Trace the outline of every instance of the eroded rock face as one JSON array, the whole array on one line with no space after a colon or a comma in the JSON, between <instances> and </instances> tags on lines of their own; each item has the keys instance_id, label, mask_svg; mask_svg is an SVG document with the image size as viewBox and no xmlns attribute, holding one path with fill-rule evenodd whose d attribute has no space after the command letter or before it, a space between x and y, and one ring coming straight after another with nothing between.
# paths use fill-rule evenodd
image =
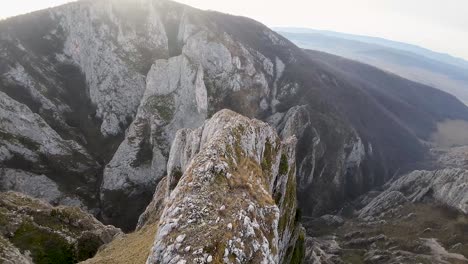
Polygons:
<instances>
[{"instance_id":1,"label":"eroded rock face","mask_svg":"<svg viewBox=\"0 0 468 264\"><path fill-rule=\"evenodd\" d=\"M385 192L375 198L360 211L359 217L367 220L371 220L375 218L378 218L389 210L404 204L408 202L408 200L401 192L397 191L388 191L390 192Z\"/></svg>"},{"instance_id":2,"label":"eroded rock face","mask_svg":"<svg viewBox=\"0 0 468 264\"><path fill-rule=\"evenodd\" d=\"M124 212L135 218L147 204L148 198L144 200L142 196L147 197L152 195L154 187L164 175L166 166L169 146L172 141L177 130L182 127L189 128L199 126L207 118L207 94L203 79L203 70L201 66L190 62L186 56L182 55L168 60L159 60L152 66L147 78L147 86L135 119L127 132L127 136L117 150L113 158L104 170L103 181L101 188L101 199L103 203L104 216L111 218L120 218L123 224L134 221L119 217L115 214L130 208L135 211L132 213ZM121 207L115 204L116 199L115 195L121 196L126 200L135 202Z\"/></svg>"},{"instance_id":3,"label":"eroded rock face","mask_svg":"<svg viewBox=\"0 0 468 264\"><path fill-rule=\"evenodd\" d=\"M193 130L185 129L177 132L169 157L167 183L164 190L159 186L154 199L159 202L165 194L163 211L151 204L140 219L140 226L147 224L152 215L161 213L157 234L147 263L207 263L220 261L226 263L289 263L293 258L300 259L302 255L296 247L296 243L303 235L296 215L295 178L295 147L296 141L294 137L281 142L274 129L262 122L247 118L228 110L222 110L216 114L201 127Z\"/></svg>"},{"instance_id":4,"label":"eroded rock face","mask_svg":"<svg viewBox=\"0 0 468 264\"><path fill-rule=\"evenodd\" d=\"M46 201L52 204L60 204L85 208L84 204L76 197L71 197L60 191L59 186L45 175L38 175L20 170L6 169L0 169L0 191L13 191L23 193Z\"/></svg>"},{"instance_id":5,"label":"eroded rock face","mask_svg":"<svg viewBox=\"0 0 468 264\"><path fill-rule=\"evenodd\" d=\"M4 263L73 263L84 260L93 256L101 245L111 242L115 236L121 234L120 229L102 224L91 215L76 207L70 207L62 206L54 207L47 203L19 193L11 192L1 192L0 197L0 260Z\"/></svg>"},{"instance_id":6,"label":"eroded rock face","mask_svg":"<svg viewBox=\"0 0 468 264\"><path fill-rule=\"evenodd\" d=\"M299 140L297 151L297 170L298 194L301 208L306 215L320 215L326 213L330 208L334 208L342 203L345 199L353 196L365 190L362 172L365 164L372 155L372 150L370 146L366 148L356 131L342 124L338 124L321 115L317 115L306 105L292 107L286 113L276 113L268 118L268 122L277 128L278 133L283 139L295 135ZM335 127L326 133L322 132L324 127L328 128L332 126Z\"/></svg>"},{"instance_id":7,"label":"eroded rock face","mask_svg":"<svg viewBox=\"0 0 468 264\"><path fill-rule=\"evenodd\" d=\"M179 49L179 54L168 59L155 61L146 77L146 88L135 118L128 130L125 139L104 171L101 198L103 206L103 216L110 219L121 218L122 222L133 222L119 216L120 212L127 214L136 207L135 213L130 214L134 218L148 202L147 196L151 195L157 182L164 176L171 143L177 130L183 128L194 128L200 126L209 115L228 105L246 115L253 116L268 110L271 93L268 80L281 77L283 64L279 58L275 59L279 70L274 72L275 63L257 51L248 48L228 34L221 34L218 29L210 27L201 11L185 8L183 12L175 12L171 22L177 25L173 43ZM129 204L116 205L115 200L128 200Z\"/></svg>"},{"instance_id":8,"label":"eroded rock face","mask_svg":"<svg viewBox=\"0 0 468 264\"><path fill-rule=\"evenodd\" d=\"M43 175L59 186L64 196L77 196L88 209L98 213L100 208L98 191L104 165L110 160L136 113L146 87L146 74L156 59L165 59L169 57L168 41L161 15L158 1L82 1L11 19L1 24L0 37L0 79L1 101L9 100L15 104L2 102L2 106L16 107L10 117L2 117L0 143L0 162L3 167L25 171L23 178L31 174ZM4 176L11 179L18 172ZM9 114L10 110L1 110L2 114ZM22 186L23 191L34 187ZM31 182L37 182L37 176ZM45 184L45 178L40 184Z\"/></svg>"},{"instance_id":9,"label":"eroded rock face","mask_svg":"<svg viewBox=\"0 0 468 264\"><path fill-rule=\"evenodd\" d=\"M58 20L63 31L67 32L63 50L65 56L78 64L85 75L89 90L90 98L97 108L96 116L103 121L100 128L103 135L115 135L122 132L121 124L128 124L127 118L133 116L145 91L145 79L147 68L152 62L152 58L168 57L168 40L158 7L158 1L108 1L85 2L64 6L50 13L51 17ZM105 23L104 25L96 27L97 23Z\"/></svg>"},{"instance_id":10,"label":"eroded rock face","mask_svg":"<svg viewBox=\"0 0 468 264\"><path fill-rule=\"evenodd\" d=\"M366 205L359 211L359 217L368 221L378 220L397 208L409 203L441 204L449 208L459 211L460 213L467 214L468 206L468 179L466 170L458 168L448 168L435 171L414 171L397 179L393 182L388 183L385 187L385 191L377 195L373 194L369 194L364 197L361 202Z\"/></svg>"},{"instance_id":11,"label":"eroded rock face","mask_svg":"<svg viewBox=\"0 0 468 264\"><path fill-rule=\"evenodd\" d=\"M2 124L0 131L0 163L4 168L0 168L0 190L15 190L46 199L51 202L58 202L69 199L77 199L77 204L81 204L79 196L89 197L94 195L95 191L94 186L99 166L90 154L79 144L72 140L65 140L38 115L34 113L26 106L17 102L4 93L0 91L0 117ZM69 191L64 193L58 189L58 185ZM64 176L63 173L69 173L71 177ZM33 172L26 172L21 169L27 169ZM19 169L8 169L8 167L17 168ZM48 174L48 176L42 175L40 173ZM78 191L72 189L81 188Z\"/></svg>"},{"instance_id":12,"label":"eroded rock face","mask_svg":"<svg viewBox=\"0 0 468 264\"><path fill-rule=\"evenodd\" d=\"M2 263L11 264L23 263L26 264L33 264L31 257L27 256L26 255L21 253L19 249L14 246L12 243L2 236L0 236L0 261L2 261Z\"/></svg>"},{"instance_id":13,"label":"eroded rock face","mask_svg":"<svg viewBox=\"0 0 468 264\"><path fill-rule=\"evenodd\" d=\"M318 264L329 264L342 263L341 259L339 258L339 254L342 250L336 239L338 239L334 236L329 236L327 237L317 238L307 237L305 241L306 248L305 257L305 263Z\"/></svg>"},{"instance_id":14,"label":"eroded rock face","mask_svg":"<svg viewBox=\"0 0 468 264\"><path fill-rule=\"evenodd\" d=\"M296 149L299 201L305 215L318 216L338 209L343 203L388 180L401 167L409 167L424 158L425 149L421 142L434 126L437 119L452 118L465 119L468 112L464 106L451 97L366 66L353 64L347 69L340 66L344 61L324 54L311 56L266 27L250 19L194 9L174 2L161 0L104 0L100 1L80 1L0 22L0 90L19 105L29 109L37 117L25 127L40 137L52 130L56 134L34 145L19 144L9 136L23 133L12 126L5 141L2 133L0 149L1 165L7 168L47 177L60 187L62 197L78 197L84 205L108 222L114 223L128 230L133 229L138 217L150 200L157 184L168 172L167 164L172 140L179 129L196 127L219 110L227 108L249 117L255 117L273 124L284 141L294 134L300 143ZM65 156L50 158L52 151L59 152ZM31 158L43 155L49 162L36 158L30 163ZM63 143L73 150L65 153ZM368 73L356 77L354 71ZM12 147L17 155L12 157Z\"/></svg>"},{"instance_id":15,"label":"eroded rock face","mask_svg":"<svg viewBox=\"0 0 468 264\"><path fill-rule=\"evenodd\" d=\"M414 171L400 178L391 184L387 190L388 192L395 191L401 191L411 202L422 202L426 201L440 203L453 208L465 214L468 214L468 173L465 169L449 168L435 171Z\"/></svg>"}]
</instances>

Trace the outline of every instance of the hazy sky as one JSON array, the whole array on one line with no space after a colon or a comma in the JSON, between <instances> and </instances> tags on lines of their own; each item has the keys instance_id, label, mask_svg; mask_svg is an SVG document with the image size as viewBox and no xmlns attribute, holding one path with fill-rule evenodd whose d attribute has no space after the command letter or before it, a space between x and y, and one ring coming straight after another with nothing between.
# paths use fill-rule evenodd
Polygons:
<instances>
[{"instance_id":1,"label":"hazy sky","mask_svg":"<svg viewBox=\"0 0 468 264\"><path fill-rule=\"evenodd\" d=\"M419 45L436 51L448 53L468 60L468 0L289 0L285 1L265 0L179 0L182 2L196 7L251 17L269 26L285 26L304 27L380 37ZM0 0L0 18L11 16L64 3L71 0Z\"/></svg>"}]
</instances>

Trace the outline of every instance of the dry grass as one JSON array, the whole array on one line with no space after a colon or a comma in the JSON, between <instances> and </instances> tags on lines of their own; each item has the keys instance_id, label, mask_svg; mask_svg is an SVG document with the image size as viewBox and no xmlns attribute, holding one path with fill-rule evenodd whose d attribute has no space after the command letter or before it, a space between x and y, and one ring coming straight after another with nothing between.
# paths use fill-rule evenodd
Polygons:
<instances>
[{"instance_id":1,"label":"dry grass","mask_svg":"<svg viewBox=\"0 0 468 264\"><path fill-rule=\"evenodd\" d=\"M234 189L246 189L252 198L257 201L261 205L273 205L274 203L271 195L265 191L269 189L268 182L260 165L253 160L248 158L242 158L239 164L234 173L234 177L229 180L230 187ZM259 180L264 189L259 188L258 182Z\"/></svg>"},{"instance_id":2,"label":"dry grass","mask_svg":"<svg viewBox=\"0 0 468 264\"><path fill-rule=\"evenodd\" d=\"M81 263L90 264L141 264L145 263L152 247L157 229L157 224L152 224L144 227L140 230L133 233L124 235L116 239L99 251L95 257Z\"/></svg>"},{"instance_id":3,"label":"dry grass","mask_svg":"<svg viewBox=\"0 0 468 264\"><path fill-rule=\"evenodd\" d=\"M420 254L426 254L430 252L421 252L420 241L421 238L436 238L441 245L449 252L461 254L468 257L468 221L468 216L459 213L448 208L434 205L420 204L408 204L399 210L399 215L405 216L411 213L415 213L413 217L407 218L395 216L389 216L385 218L387 224L375 226L370 226L360 227L351 221L342 226L337 230L338 236L342 237L347 233L353 231L360 231L366 234L366 237L375 236L379 234L383 234L394 241L394 245L403 250ZM461 247L454 251L449 248L458 243L462 243Z\"/></svg>"},{"instance_id":4,"label":"dry grass","mask_svg":"<svg viewBox=\"0 0 468 264\"><path fill-rule=\"evenodd\" d=\"M437 124L437 132L431 136L431 141L435 143L438 147L448 147L468 145L468 122L461 120L447 120Z\"/></svg>"}]
</instances>

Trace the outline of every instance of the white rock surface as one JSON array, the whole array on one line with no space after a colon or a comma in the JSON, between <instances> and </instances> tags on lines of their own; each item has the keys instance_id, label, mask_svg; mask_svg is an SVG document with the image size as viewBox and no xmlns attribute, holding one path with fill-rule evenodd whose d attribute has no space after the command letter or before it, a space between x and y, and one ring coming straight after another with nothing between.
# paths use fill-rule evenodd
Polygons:
<instances>
[{"instance_id":1,"label":"white rock surface","mask_svg":"<svg viewBox=\"0 0 468 264\"><path fill-rule=\"evenodd\" d=\"M282 144L274 130L266 124L256 120L251 120L228 110L222 110L206 121L202 127L193 130L185 129L178 131L171 149L168 165L168 176L167 193L154 244L147 263L176 263L182 261L189 263L205 263L220 261L227 263L254 263L278 263L286 257L286 251L289 246L293 246L297 238L297 225L294 221L296 203L295 194L291 201L289 192L295 191L294 164L295 140L291 139ZM211 250L211 244L225 247L224 253ZM272 198L276 193L280 197L276 205ZM281 230L277 225L283 222L285 230ZM179 250L190 247L191 251Z\"/></svg>"},{"instance_id":2,"label":"white rock surface","mask_svg":"<svg viewBox=\"0 0 468 264\"><path fill-rule=\"evenodd\" d=\"M435 171L414 171L401 177L393 182L387 184L386 190L371 200L359 213L359 217L369 221L384 215L386 211L408 202L419 202L440 203L455 209L466 214L468 213L468 171L462 169L448 168Z\"/></svg>"},{"instance_id":3,"label":"white rock surface","mask_svg":"<svg viewBox=\"0 0 468 264\"><path fill-rule=\"evenodd\" d=\"M57 18L68 35L65 42L64 53L74 62L79 65L86 77L89 87L89 93L92 101L97 107L97 116L102 118L101 132L105 135L115 135L121 132L120 124L126 124L128 116L133 118L145 90L145 72L139 72L138 66L151 58L146 58L139 52L141 47L148 49L153 56L157 55L161 57L168 56L168 43L164 27L160 19L158 2L152 1L140 1L136 3L127 0L119 1L106 0L104 1L81 2L71 5L66 5L54 10L50 16ZM103 26L96 27L99 23Z\"/></svg>"},{"instance_id":4,"label":"white rock surface","mask_svg":"<svg viewBox=\"0 0 468 264\"><path fill-rule=\"evenodd\" d=\"M374 218L378 218L382 216L385 212L400 205L405 204L408 200L401 192L397 191L386 191L374 199L359 212L359 217L365 220L374 220Z\"/></svg>"},{"instance_id":5,"label":"white rock surface","mask_svg":"<svg viewBox=\"0 0 468 264\"><path fill-rule=\"evenodd\" d=\"M74 197L69 197L60 191L58 185L53 181L44 175L38 175L20 170L0 168L0 191L12 191L24 193L32 197L42 199L52 204L59 204L71 206L76 206L84 208L84 206L78 198Z\"/></svg>"},{"instance_id":6,"label":"white rock surface","mask_svg":"<svg viewBox=\"0 0 468 264\"><path fill-rule=\"evenodd\" d=\"M77 172L83 172L90 166L95 166L97 165L84 148L74 141L62 139L59 134L52 129L40 116L34 113L26 106L14 100L4 93L0 91L0 120L2 120L0 143L0 162L6 161L16 155L20 156L26 160L34 163L36 162L41 163L40 154L49 157L71 157L75 155L81 155L81 163L78 158L70 164L69 170Z\"/></svg>"},{"instance_id":7,"label":"white rock surface","mask_svg":"<svg viewBox=\"0 0 468 264\"><path fill-rule=\"evenodd\" d=\"M415 202L424 201L424 199L433 199L438 202L456 209L468 215L468 170L449 168L435 171L414 171L393 182L387 190L390 191L397 190L402 192L410 201Z\"/></svg>"},{"instance_id":8,"label":"white rock surface","mask_svg":"<svg viewBox=\"0 0 468 264\"><path fill-rule=\"evenodd\" d=\"M152 67L147 78L147 87L135 119L128 131L125 139L119 147L113 158L106 167L103 178L102 192L110 190L121 190L131 192L135 185L144 188L153 188L162 177L166 169L168 147L174 138L177 130L184 127L188 128L200 126L207 116L207 94L203 79L203 71L201 66L191 63L184 55L165 60L158 60ZM143 160L140 154L145 148L149 148L150 156Z\"/></svg>"},{"instance_id":9,"label":"white rock surface","mask_svg":"<svg viewBox=\"0 0 468 264\"><path fill-rule=\"evenodd\" d=\"M189 9L181 18L178 31L178 39L181 43L181 54L166 60L159 60L155 61L146 77L146 89L141 99L135 119L127 131L125 139L105 169L101 197L106 201L105 191L121 191L127 194L131 192L131 188L154 188L155 184L164 176L170 143L174 140L177 130L184 128L192 128L200 126L208 115L210 101L221 99L221 93L248 90L253 96L246 97L247 104L251 105L258 100L268 98L270 91L268 80L273 78L273 74L280 76L285 68L284 62L276 58L277 72L273 73L272 68L275 64L258 52L251 52L239 42L234 41L228 34L220 34L207 29L202 25L196 25L191 22L192 16ZM152 156L151 160L146 160L142 163L139 155L143 148L151 148ZM172 175L171 168L174 162L179 163L179 167L187 162L187 157L177 157L178 160L169 160L168 174ZM212 90L208 91L205 82L208 78ZM262 61L262 67L258 67L255 63L258 59ZM269 107L265 105L264 110Z\"/></svg>"}]
</instances>

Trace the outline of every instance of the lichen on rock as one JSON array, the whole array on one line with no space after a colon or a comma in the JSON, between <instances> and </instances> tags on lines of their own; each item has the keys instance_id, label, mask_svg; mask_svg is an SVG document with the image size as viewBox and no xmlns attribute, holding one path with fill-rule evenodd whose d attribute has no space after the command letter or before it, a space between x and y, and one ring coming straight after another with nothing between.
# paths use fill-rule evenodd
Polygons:
<instances>
[{"instance_id":1,"label":"lichen on rock","mask_svg":"<svg viewBox=\"0 0 468 264\"><path fill-rule=\"evenodd\" d=\"M92 216L79 208L62 206L54 207L43 201L16 192L0 192L0 260L10 263L74 263L93 257L99 247L110 242L121 233L120 229L104 225Z\"/></svg>"},{"instance_id":2,"label":"lichen on rock","mask_svg":"<svg viewBox=\"0 0 468 264\"><path fill-rule=\"evenodd\" d=\"M169 157L167 183L159 187L153 200L164 205L163 209L154 202L140 218L139 228L154 222L150 216L160 215L156 237L147 263L238 263L287 263L294 255L296 243L302 231L296 214L295 177L295 138L290 138L281 142L274 129L260 121L252 120L228 110L221 110L197 129L183 129L176 134Z\"/></svg>"}]
</instances>

